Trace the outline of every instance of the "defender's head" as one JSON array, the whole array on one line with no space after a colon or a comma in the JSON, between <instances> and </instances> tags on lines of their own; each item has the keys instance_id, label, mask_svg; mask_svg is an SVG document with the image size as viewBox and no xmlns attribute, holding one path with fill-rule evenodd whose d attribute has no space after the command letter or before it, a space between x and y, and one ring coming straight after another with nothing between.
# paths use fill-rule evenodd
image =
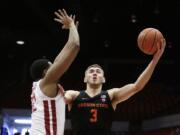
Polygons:
<instances>
[{"instance_id":1,"label":"defender's head","mask_svg":"<svg viewBox=\"0 0 180 135\"><path fill-rule=\"evenodd\" d=\"M30 68L30 74L32 78L34 81L38 81L38 80L43 78L48 68L50 67L51 63L48 59L39 59L35 60L32 64Z\"/></svg>"}]
</instances>

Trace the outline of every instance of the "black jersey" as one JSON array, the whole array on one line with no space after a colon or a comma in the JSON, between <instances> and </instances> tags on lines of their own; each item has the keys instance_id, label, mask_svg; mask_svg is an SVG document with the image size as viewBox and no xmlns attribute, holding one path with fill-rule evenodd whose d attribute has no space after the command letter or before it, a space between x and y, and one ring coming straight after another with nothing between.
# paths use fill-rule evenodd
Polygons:
<instances>
[{"instance_id":1,"label":"black jersey","mask_svg":"<svg viewBox=\"0 0 180 135\"><path fill-rule=\"evenodd\" d=\"M72 125L72 129L73 135L110 135L112 122L112 117L114 110L111 103L108 92L104 91L103 91L99 94L93 97L90 97L85 91L81 91L73 103L72 106L70 113L71 121Z\"/></svg>"}]
</instances>

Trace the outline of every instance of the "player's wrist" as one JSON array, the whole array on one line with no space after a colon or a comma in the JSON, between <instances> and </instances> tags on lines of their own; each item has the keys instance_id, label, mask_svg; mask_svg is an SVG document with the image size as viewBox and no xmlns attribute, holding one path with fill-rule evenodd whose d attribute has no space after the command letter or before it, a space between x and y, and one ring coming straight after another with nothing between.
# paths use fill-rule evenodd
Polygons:
<instances>
[{"instance_id":1,"label":"player's wrist","mask_svg":"<svg viewBox=\"0 0 180 135\"><path fill-rule=\"evenodd\" d=\"M69 28L74 28L75 26L75 25L73 21L69 24Z\"/></svg>"}]
</instances>

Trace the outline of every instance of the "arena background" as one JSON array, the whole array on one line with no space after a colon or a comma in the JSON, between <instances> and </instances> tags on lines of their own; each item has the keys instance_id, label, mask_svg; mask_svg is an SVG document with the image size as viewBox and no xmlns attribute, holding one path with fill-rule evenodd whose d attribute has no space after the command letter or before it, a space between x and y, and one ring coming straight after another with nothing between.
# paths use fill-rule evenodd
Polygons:
<instances>
[{"instance_id":1,"label":"arena background","mask_svg":"<svg viewBox=\"0 0 180 135\"><path fill-rule=\"evenodd\" d=\"M0 38L1 50L1 73L0 108L31 109L30 99L31 87L31 80L29 74L29 67L33 60L37 58L47 58L53 61L56 55L66 42L67 38L67 31L61 29L61 25L59 25L52 19L55 17L54 12L58 9L65 8L70 13L75 14L80 23L79 28L81 43L81 49L78 56L70 68L60 81L63 85L65 89L84 89L85 85L83 83L84 71L89 64L98 63L104 68L107 82L104 88L119 87L134 81L149 62L152 56L149 56L142 53L137 46L137 36L142 29L149 27L153 27L159 29L163 34L167 42L166 50L150 81L144 89L144 90L119 105L116 112L115 120L120 121L130 121L132 124L137 125L142 121L173 114L177 114L180 112L179 105L180 98L179 75L180 75L178 62L180 40L179 36L180 26L180 0L174 0L169 1L159 0L127 0L125 1L77 0L19 0L2 0L0 6ZM20 43L16 41L21 41Z\"/></svg>"}]
</instances>

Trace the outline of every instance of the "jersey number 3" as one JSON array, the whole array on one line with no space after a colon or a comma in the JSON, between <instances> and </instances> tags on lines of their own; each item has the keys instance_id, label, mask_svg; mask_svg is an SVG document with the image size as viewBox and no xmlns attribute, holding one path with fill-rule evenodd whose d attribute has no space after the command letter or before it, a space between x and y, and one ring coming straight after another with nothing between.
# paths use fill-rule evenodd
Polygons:
<instances>
[{"instance_id":1,"label":"jersey number 3","mask_svg":"<svg viewBox=\"0 0 180 135\"><path fill-rule=\"evenodd\" d=\"M94 123L97 122L97 109L91 109L90 111L92 115L91 114L90 122Z\"/></svg>"}]
</instances>

